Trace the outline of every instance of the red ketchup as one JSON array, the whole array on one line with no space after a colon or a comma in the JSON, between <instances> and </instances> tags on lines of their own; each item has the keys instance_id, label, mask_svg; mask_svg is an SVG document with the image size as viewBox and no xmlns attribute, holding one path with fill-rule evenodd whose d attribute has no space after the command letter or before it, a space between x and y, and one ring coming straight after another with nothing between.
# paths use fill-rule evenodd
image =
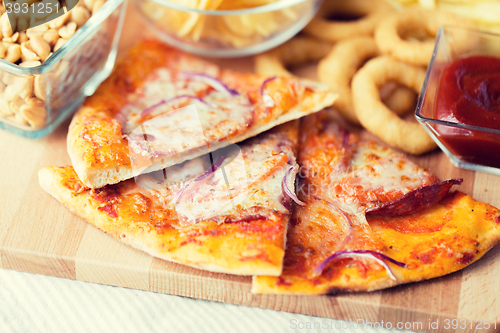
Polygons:
<instances>
[{"instance_id":1,"label":"red ketchup","mask_svg":"<svg viewBox=\"0 0 500 333\"><path fill-rule=\"evenodd\" d=\"M457 123L476 126L500 131L500 58L489 56L472 56L465 58L459 59L449 64L444 68L438 90L436 105L436 119ZM500 134L491 133L469 129L462 129L445 126L438 126L437 130L441 135L441 141L449 150L462 160L478 164L500 168Z\"/></svg>"}]
</instances>

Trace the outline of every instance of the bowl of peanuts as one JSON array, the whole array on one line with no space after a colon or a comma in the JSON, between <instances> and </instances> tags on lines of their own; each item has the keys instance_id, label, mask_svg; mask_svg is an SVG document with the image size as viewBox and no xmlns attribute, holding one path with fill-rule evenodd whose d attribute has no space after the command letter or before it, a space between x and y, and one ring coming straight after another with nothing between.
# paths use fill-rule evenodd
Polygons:
<instances>
[{"instance_id":1,"label":"bowl of peanuts","mask_svg":"<svg viewBox=\"0 0 500 333\"><path fill-rule=\"evenodd\" d=\"M126 8L125 0L80 0L75 8L61 16L46 23L21 31L12 31L3 1L0 6L0 127L21 136L32 138L40 138L50 133L79 106L85 97L91 95L99 85L111 72L115 62L119 37Z\"/></svg>"}]
</instances>

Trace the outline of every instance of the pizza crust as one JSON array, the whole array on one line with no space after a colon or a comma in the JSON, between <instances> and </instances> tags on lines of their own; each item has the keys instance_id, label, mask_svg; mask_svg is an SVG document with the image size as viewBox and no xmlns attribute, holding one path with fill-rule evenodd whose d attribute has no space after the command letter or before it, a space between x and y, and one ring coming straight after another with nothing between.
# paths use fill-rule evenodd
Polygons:
<instances>
[{"instance_id":1,"label":"pizza crust","mask_svg":"<svg viewBox=\"0 0 500 333\"><path fill-rule=\"evenodd\" d=\"M200 237L205 242L201 245L197 242L191 242L172 250L162 250L165 244L171 239L181 243L186 237L182 236L182 231L169 231L164 234L153 228L149 228L140 221L133 221L127 216L116 218L111 217L104 211L97 209L96 202L89 194L85 192L75 196L73 192L64 185L68 174L76 175L70 168L46 167L39 171L38 175L41 187L68 208L75 214L124 243L158 258L196 268L214 272L241 275L250 275L261 274L278 276L281 272L284 249L269 243L266 247L265 256L270 260L241 260L248 243L262 241L255 237L249 237L245 243L241 241L242 235L228 233L211 239ZM209 227L214 228L213 224Z\"/></svg>"},{"instance_id":2,"label":"pizza crust","mask_svg":"<svg viewBox=\"0 0 500 333\"><path fill-rule=\"evenodd\" d=\"M134 48L125 63L119 65L115 71L84 104L76 114L70 124L67 141L68 152L76 172L84 184L92 188L99 188L109 184L114 184L133 177L127 141L122 132L122 126L114 117L121 107L127 103L126 95L133 93L149 73L161 66L173 67L180 66L186 66L178 70L190 70L201 63L212 72L216 72L213 65L157 43L150 42L142 48L150 48L145 56L136 53ZM301 80L303 86L308 88L294 106L287 110L276 110L269 120L257 120L246 130L210 143L212 151L251 138L276 126L321 110L332 105L338 96L329 91L327 86L308 80ZM241 81L242 87L259 88L261 83L265 78L253 75L240 74L231 72L224 72L220 75L228 77L231 81ZM175 163L172 158L170 163L175 164L206 154L206 146L176 153ZM165 64L158 63L155 67L150 65L146 68L137 68L140 61L144 62L150 58L162 58L166 58ZM147 168L146 173L162 169L172 164L157 164ZM120 90L114 86L122 86L125 81L126 85ZM114 103L108 107L108 101ZM139 75L133 71L139 71ZM143 67L147 65L140 63Z\"/></svg>"},{"instance_id":3,"label":"pizza crust","mask_svg":"<svg viewBox=\"0 0 500 333\"><path fill-rule=\"evenodd\" d=\"M294 179L298 169L295 156L297 151L298 133L298 121L292 121L277 127L242 144L237 158L223 157L226 162L223 169L219 167L207 174L205 169L211 164L206 156L164 170L167 177L161 181L150 174L136 180L132 179L97 189L86 187L72 167L45 167L38 173L41 187L83 219L121 241L158 258L213 272L247 275L263 274L276 276L281 273L283 261L287 227L290 216L290 199L283 195L282 183L286 174Z\"/></svg>"},{"instance_id":4,"label":"pizza crust","mask_svg":"<svg viewBox=\"0 0 500 333\"><path fill-rule=\"evenodd\" d=\"M85 158L90 152L91 148L84 144L79 138L83 129L82 123L96 111L84 106L73 119L69 130L67 142L68 150L73 166L79 177L85 185L94 188L99 188L106 185L119 183L121 181L133 178L133 171L129 161L127 164L115 164L111 161L111 166L103 168L91 166L91 162ZM266 131L279 125L321 110L326 107L332 104L335 99L334 95L325 92L324 96L320 94L310 96L281 116L279 118L261 126L252 128L251 130L240 135L236 136L225 142L221 142L217 145L217 149L225 147L231 144L240 142ZM176 154L176 162L181 163L187 160L190 160L204 154L203 149ZM153 165L143 172L151 172L163 169L172 165L158 163Z\"/></svg>"},{"instance_id":5,"label":"pizza crust","mask_svg":"<svg viewBox=\"0 0 500 333\"><path fill-rule=\"evenodd\" d=\"M457 191L448 195L441 203L417 214L395 218L384 218L377 215L369 221L374 230L375 235L386 245L391 258L406 263L408 267L404 268L388 263L397 280L391 280L383 270L365 273L364 277L357 268L341 266L341 272L336 279L319 278L315 280L288 273L286 267L281 277L259 276L253 278L252 292L257 293L292 294L316 295L343 292L375 291L398 285L430 279L449 274L469 266L478 260L500 241L500 211L493 206L476 201L470 196ZM414 229L402 228L398 231L385 226L393 224L405 225L411 223ZM429 232L422 232L427 228ZM396 250L389 249L389 245Z\"/></svg>"},{"instance_id":6,"label":"pizza crust","mask_svg":"<svg viewBox=\"0 0 500 333\"><path fill-rule=\"evenodd\" d=\"M298 163L303 168L297 189L299 198L305 205L295 206L289 229L283 271L280 277L258 276L253 279L252 291L256 293L299 294L313 295L344 292L374 291L402 284L436 278L462 269L475 262L500 241L500 210L490 205L476 201L470 196L458 191L448 193L449 188L439 196L434 195L442 183L429 171L414 164L405 156L372 141L361 139L338 125L325 111L302 119L300 133L301 137ZM367 214L368 208L381 206L391 203L394 210L385 211L385 215ZM420 204L421 210L414 209Z\"/></svg>"}]
</instances>

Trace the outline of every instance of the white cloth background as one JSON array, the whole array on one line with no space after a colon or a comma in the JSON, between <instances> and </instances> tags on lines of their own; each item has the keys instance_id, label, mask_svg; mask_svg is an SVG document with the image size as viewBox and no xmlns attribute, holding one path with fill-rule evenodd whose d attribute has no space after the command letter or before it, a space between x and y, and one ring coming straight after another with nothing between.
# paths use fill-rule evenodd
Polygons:
<instances>
[{"instance_id":1,"label":"white cloth background","mask_svg":"<svg viewBox=\"0 0 500 333\"><path fill-rule=\"evenodd\" d=\"M391 333L389 332L405 333L410 331L365 328L361 326L344 329L338 329L343 323L345 328L349 323L316 317L235 305L187 298L137 290L102 285L0 269L0 333L49 332L53 333L64 332L104 332L108 333L119 332L201 332L258 332L262 333L291 332ZM306 325L316 323L316 329L307 329Z\"/></svg>"}]
</instances>

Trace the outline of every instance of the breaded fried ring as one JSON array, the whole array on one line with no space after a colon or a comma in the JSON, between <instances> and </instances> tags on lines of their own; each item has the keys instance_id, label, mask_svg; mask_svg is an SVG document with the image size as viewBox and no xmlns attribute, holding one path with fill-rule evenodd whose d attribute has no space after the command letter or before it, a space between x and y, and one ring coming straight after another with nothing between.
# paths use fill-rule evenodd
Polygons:
<instances>
[{"instance_id":1,"label":"breaded fried ring","mask_svg":"<svg viewBox=\"0 0 500 333\"><path fill-rule=\"evenodd\" d=\"M399 85L394 82L389 82L379 88L379 92L382 100L385 105L393 112L400 116L410 111L414 111L416 106L417 96L418 94L411 89L402 85Z\"/></svg>"},{"instance_id":2,"label":"breaded fried ring","mask_svg":"<svg viewBox=\"0 0 500 333\"><path fill-rule=\"evenodd\" d=\"M331 0L324 2L315 18L305 27L304 32L320 39L332 42L336 42L343 39L361 36L372 36L376 26L382 18L388 13L395 9L386 1L382 0ZM343 14L347 16L359 16L362 18L352 21L342 21L328 20L328 17L337 14Z\"/></svg>"},{"instance_id":3,"label":"breaded fried ring","mask_svg":"<svg viewBox=\"0 0 500 333\"><path fill-rule=\"evenodd\" d=\"M385 19L378 24L375 31L375 40L380 51L385 54L390 55L399 60L416 65L427 66L432 56L435 41L434 40L440 26L444 25L465 26L473 25L465 19L450 13L431 10L427 10L411 8L406 10L388 15ZM411 41L403 39L408 32L417 32L432 38L422 41Z\"/></svg>"},{"instance_id":4,"label":"breaded fried ring","mask_svg":"<svg viewBox=\"0 0 500 333\"><path fill-rule=\"evenodd\" d=\"M347 120L354 124L361 124L353 109L351 91L351 82L354 75L366 60L378 56L379 54L375 41L370 37L356 37L351 39L340 41L326 57L319 62L318 67L318 77L321 82L327 84L332 90L339 94L339 98L335 101L334 106ZM398 114L405 112L412 106L415 100L414 93L404 88L399 88L393 85L383 94L382 99L385 99L387 104Z\"/></svg>"},{"instance_id":5,"label":"breaded fried ring","mask_svg":"<svg viewBox=\"0 0 500 333\"><path fill-rule=\"evenodd\" d=\"M408 153L418 155L436 148L436 145L420 124L406 121L400 118L383 104L380 99L378 88L388 82L395 81L419 92L423 84L425 76L425 70L421 68L400 62L387 56L381 56L368 61L355 75L352 82L352 92L354 109L361 123L366 129L380 138L387 143Z\"/></svg>"},{"instance_id":6,"label":"breaded fried ring","mask_svg":"<svg viewBox=\"0 0 500 333\"><path fill-rule=\"evenodd\" d=\"M333 46L331 44L316 40L310 37L299 36L294 38L274 49L262 54L256 55L254 58L254 69L256 73L269 76L282 76L287 77L294 76L286 68L286 66L296 66L310 62L314 62L318 61L327 55Z\"/></svg>"}]
</instances>

